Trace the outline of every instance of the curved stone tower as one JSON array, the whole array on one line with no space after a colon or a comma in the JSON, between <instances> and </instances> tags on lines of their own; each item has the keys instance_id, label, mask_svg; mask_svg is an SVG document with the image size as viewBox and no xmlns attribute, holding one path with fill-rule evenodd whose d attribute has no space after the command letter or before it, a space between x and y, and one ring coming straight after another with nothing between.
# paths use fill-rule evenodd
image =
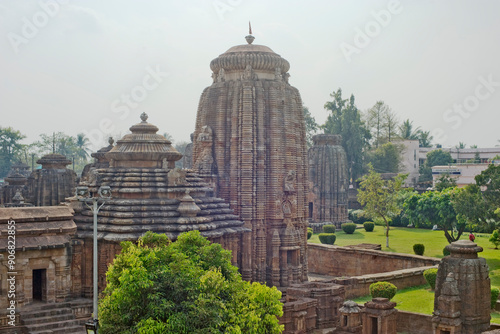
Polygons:
<instances>
[{"instance_id":1,"label":"curved stone tower","mask_svg":"<svg viewBox=\"0 0 500 334\"><path fill-rule=\"evenodd\" d=\"M41 164L43 168L33 171L28 179L29 196L28 201L36 206L56 206L65 201L66 198L74 195L77 174L72 170L65 168L72 163L63 155L55 153L44 155L41 159L37 160L37 164Z\"/></svg>"},{"instance_id":2,"label":"curved stone tower","mask_svg":"<svg viewBox=\"0 0 500 334\"><path fill-rule=\"evenodd\" d=\"M482 252L483 248L468 240L459 240L445 247L450 251L450 256L446 256L439 265L436 281L435 292L433 325L435 334L445 333L478 334L490 329L490 283L488 266L485 259L478 257L478 252Z\"/></svg>"},{"instance_id":3,"label":"curved stone tower","mask_svg":"<svg viewBox=\"0 0 500 334\"><path fill-rule=\"evenodd\" d=\"M277 286L288 286L293 283L307 280L306 230L307 208L306 198L307 188L307 155L302 103L299 91L288 83L290 65L286 60L266 46L252 44L254 36L246 36L247 44L232 47L211 62L213 84L202 92L198 108L193 150L194 168L214 184L218 196L226 199L252 232L246 241L251 247L251 252L244 256L251 270L242 269L243 279L264 282Z\"/></svg>"},{"instance_id":4,"label":"curved stone tower","mask_svg":"<svg viewBox=\"0 0 500 334\"><path fill-rule=\"evenodd\" d=\"M342 137L340 135L320 134L313 137L314 146L308 150L309 166L309 191L308 195L309 211L309 224L316 232L320 232L323 224L333 224L340 228L340 225L348 220L348 209L347 188L348 184L347 169L347 161L346 154L341 144Z\"/></svg>"},{"instance_id":5,"label":"curved stone tower","mask_svg":"<svg viewBox=\"0 0 500 334\"><path fill-rule=\"evenodd\" d=\"M91 192L96 193L100 186L110 186L112 195L112 199L106 201L98 213L99 279L99 289L104 287L107 267L121 250L120 241L135 241L148 231L166 234L170 240L176 240L179 234L186 231L197 230L211 241L219 243L225 248L232 251L232 263L242 268L243 236L249 232L223 199L214 197L213 190L193 170L181 170L172 166L183 156L171 146L171 142L157 132L159 128L147 122L147 116L144 112L141 116L142 121L129 129L133 132L124 136L107 152L101 151L110 167L97 168L91 167L80 185L88 186ZM83 240L83 244L75 247L74 263L80 263L83 295L91 296L92 287L93 213L85 204L73 201L75 216L74 220L77 225L77 238Z\"/></svg>"}]
</instances>

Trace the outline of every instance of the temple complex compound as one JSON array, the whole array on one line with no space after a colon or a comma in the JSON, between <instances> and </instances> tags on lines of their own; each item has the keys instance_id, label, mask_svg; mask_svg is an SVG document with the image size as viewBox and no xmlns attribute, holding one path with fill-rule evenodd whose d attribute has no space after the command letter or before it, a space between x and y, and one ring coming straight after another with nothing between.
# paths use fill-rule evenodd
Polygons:
<instances>
[{"instance_id":1,"label":"temple complex compound","mask_svg":"<svg viewBox=\"0 0 500 334\"><path fill-rule=\"evenodd\" d=\"M286 60L266 46L252 44L255 38L251 34L246 36L247 44L232 47L211 62L213 84L202 92L199 104L194 135L193 152L194 169L207 180L213 183L217 195L227 200L231 207L251 230L251 234L244 240L245 245L250 244L251 251L244 255L245 268L240 268L243 278L282 287L307 280L306 228L307 224L307 155L302 101L298 90L288 83L290 65Z\"/></svg>"},{"instance_id":2,"label":"temple complex compound","mask_svg":"<svg viewBox=\"0 0 500 334\"><path fill-rule=\"evenodd\" d=\"M250 232L232 211L224 200L212 196L213 190L193 171L174 168L175 162L183 156L171 146L171 142L157 133L158 127L147 122L148 117L144 112L141 116L141 122L131 127L131 134L127 134L108 150L102 150L103 156L98 157L99 166L106 166L105 160L109 163L109 167L99 168L90 167L80 185L88 186L90 191L96 193L100 186L111 186L112 199L106 201L98 214L99 280L99 289L105 286L105 274L109 265L120 250L120 241L135 241L147 231L166 234L170 240L176 240L179 234L186 231L197 230L211 241L220 243L224 248L232 251L232 262L243 270L243 255L250 251L244 248L243 237ZM84 204L73 199L72 204L76 213L74 219L78 229L75 237L84 242L74 247L74 262L81 263L80 274L83 296L92 295L92 282L93 212Z\"/></svg>"},{"instance_id":3,"label":"temple complex compound","mask_svg":"<svg viewBox=\"0 0 500 334\"><path fill-rule=\"evenodd\" d=\"M342 139L341 135L322 134L313 136L314 145L308 150L309 168L309 191L308 195L309 211L309 225L318 233L322 232L322 225L328 224L332 224L340 229L342 223L348 221L347 192L348 181L347 174L347 161L346 154L341 144Z\"/></svg>"}]
</instances>

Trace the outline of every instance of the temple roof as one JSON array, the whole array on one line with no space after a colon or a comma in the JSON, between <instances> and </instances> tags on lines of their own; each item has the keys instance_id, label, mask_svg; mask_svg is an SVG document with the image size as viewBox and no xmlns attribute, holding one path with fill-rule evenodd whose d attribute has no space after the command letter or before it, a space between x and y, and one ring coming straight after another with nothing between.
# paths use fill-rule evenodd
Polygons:
<instances>
[{"instance_id":1,"label":"temple roof","mask_svg":"<svg viewBox=\"0 0 500 334\"><path fill-rule=\"evenodd\" d=\"M63 155L56 153L49 153L51 154L44 155L41 159L37 160L37 164L41 164L43 169L58 168L64 168L68 165L72 163L72 162Z\"/></svg>"},{"instance_id":2,"label":"temple roof","mask_svg":"<svg viewBox=\"0 0 500 334\"><path fill-rule=\"evenodd\" d=\"M238 45L232 47L215 59L211 61L210 66L213 72L219 73L220 69L224 69L224 71L244 71L249 64L252 69L258 71L275 72L276 68L278 68L282 74L288 72L290 65L288 61L268 47L263 45L253 45L252 43L255 38L251 35L246 36L247 44Z\"/></svg>"},{"instance_id":3,"label":"temple roof","mask_svg":"<svg viewBox=\"0 0 500 334\"><path fill-rule=\"evenodd\" d=\"M182 154L180 153L171 145L172 143L162 135L156 133L159 128L147 122L148 116L146 113L141 113L141 122L130 127L131 134L127 134L121 139L117 141L117 144L108 152L104 154L107 159L126 161L161 161L166 158L169 161L176 161L182 158Z\"/></svg>"}]
</instances>

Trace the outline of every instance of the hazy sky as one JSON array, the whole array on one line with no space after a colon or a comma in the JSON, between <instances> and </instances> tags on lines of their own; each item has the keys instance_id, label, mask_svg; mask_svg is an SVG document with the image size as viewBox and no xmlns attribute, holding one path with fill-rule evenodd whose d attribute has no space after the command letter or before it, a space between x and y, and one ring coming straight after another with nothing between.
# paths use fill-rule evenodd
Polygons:
<instances>
[{"instance_id":1,"label":"hazy sky","mask_svg":"<svg viewBox=\"0 0 500 334\"><path fill-rule=\"evenodd\" d=\"M265 44L290 62L290 84L298 88L304 102L320 124L325 121L327 114L323 107L331 92L341 87L346 98L354 93L359 110L365 110L382 99L396 112L400 120L411 119L415 125L434 132L436 142L453 147L460 141L485 147L498 145L500 116L500 1L491 0L405 1L347 1L195 0L183 1L81 0L0 0L0 126L11 126L28 136L27 142L36 140L39 134L60 131L73 135L85 131L99 148L104 144L109 132L114 136L125 134L143 111L149 114L149 121L178 141L188 141L194 126L198 102L203 89L211 84L210 61L234 45L244 44L250 19L256 44Z\"/></svg>"}]
</instances>

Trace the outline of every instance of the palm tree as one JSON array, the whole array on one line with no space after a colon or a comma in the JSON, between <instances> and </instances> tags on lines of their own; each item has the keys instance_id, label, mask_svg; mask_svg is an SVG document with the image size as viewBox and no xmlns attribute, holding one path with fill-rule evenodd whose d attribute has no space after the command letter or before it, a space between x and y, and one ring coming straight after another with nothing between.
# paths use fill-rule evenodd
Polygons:
<instances>
[{"instance_id":1,"label":"palm tree","mask_svg":"<svg viewBox=\"0 0 500 334\"><path fill-rule=\"evenodd\" d=\"M432 147L431 140L432 142L433 136L430 135L430 131L426 131L418 130L418 133L419 147Z\"/></svg>"},{"instance_id":2,"label":"palm tree","mask_svg":"<svg viewBox=\"0 0 500 334\"><path fill-rule=\"evenodd\" d=\"M77 134L75 145L77 149L76 155L80 158L80 159L85 160L89 157L89 155L87 151L88 149L88 145L89 141L83 133L79 133L81 134Z\"/></svg>"},{"instance_id":3,"label":"palm tree","mask_svg":"<svg viewBox=\"0 0 500 334\"><path fill-rule=\"evenodd\" d=\"M415 140L419 139L419 135L420 127L413 129L413 122L408 119L407 118L399 127L400 136L402 139L409 140Z\"/></svg>"}]
</instances>

